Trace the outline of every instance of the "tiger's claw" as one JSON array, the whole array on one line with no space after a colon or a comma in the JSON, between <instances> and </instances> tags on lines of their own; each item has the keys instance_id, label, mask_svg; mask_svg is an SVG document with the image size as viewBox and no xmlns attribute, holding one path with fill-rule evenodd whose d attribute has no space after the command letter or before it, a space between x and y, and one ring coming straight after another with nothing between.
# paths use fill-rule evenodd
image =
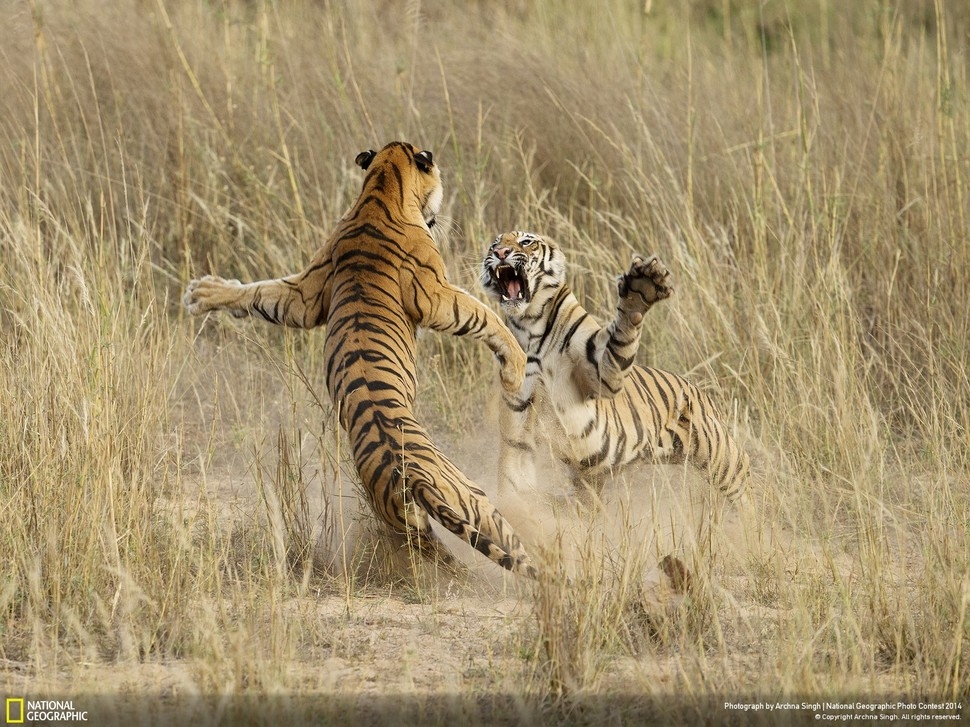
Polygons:
<instances>
[{"instance_id":1,"label":"tiger's claw","mask_svg":"<svg viewBox=\"0 0 970 727\"><path fill-rule=\"evenodd\" d=\"M233 279L225 279L217 276L207 275L200 279L192 280L188 285L182 299L183 304L191 315L200 315L207 312L219 310L227 310L235 317L246 317L249 311L232 305L238 296L238 292L243 286L240 281Z\"/></svg>"},{"instance_id":2,"label":"tiger's claw","mask_svg":"<svg viewBox=\"0 0 970 727\"><path fill-rule=\"evenodd\" d=\"M671 280L671 275L665 264L655 255L645 259L639 255L634 255L629 270L617 278L621 309L633 314L646 312L652 304L670 297L674 291Z\"/></svg>"}]
</instances>

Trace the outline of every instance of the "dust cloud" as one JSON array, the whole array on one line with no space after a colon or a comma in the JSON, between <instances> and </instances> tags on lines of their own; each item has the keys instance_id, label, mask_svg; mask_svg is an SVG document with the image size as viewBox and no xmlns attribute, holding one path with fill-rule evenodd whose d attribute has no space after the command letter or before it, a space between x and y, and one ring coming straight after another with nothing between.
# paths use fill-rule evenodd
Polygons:
<instances>
[{"instance_id":1,"label":"dust cloud","mask_svg":"<svg viewBox=\"0 0 970 727\"><path fill-rule=\"evenodd\" d=\"M496 488L498 434L492 428L472 437L443 441L441 447L469 478L483 488L539 564L553 564L570 578L595 576L633 562L647 591L656 592L658 601L668 599L669 582L659 568L660 559L671 554L681 559L693 573L702 571L709 577L718 572L733 571L760 557L778 544L779 533L765 526L755 480L740 503L727 504L712 491L705 478L688 465L634 464L605 484L599 495L583 498L573 494L567 470L547 453L540 455L535 488L498 494ZM357 486L352 466L346 464L339 476L324 485L318 506L315 563L334 575L366 581L402 580L429 567L410 555L405 543L377 524ZM436 533L467 574L462 587L506 592L522 587L519 580L488 561L462 541L433 522ZM439 578L449 570L436 571Z\"/></svg>"}]
</instances>

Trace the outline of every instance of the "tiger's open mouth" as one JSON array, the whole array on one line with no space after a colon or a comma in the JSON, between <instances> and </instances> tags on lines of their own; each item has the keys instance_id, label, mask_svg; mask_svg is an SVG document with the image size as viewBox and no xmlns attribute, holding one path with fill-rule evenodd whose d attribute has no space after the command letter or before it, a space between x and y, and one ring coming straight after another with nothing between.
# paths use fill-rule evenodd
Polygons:
<instances>
[{"instance_id":1,"label":"tiger's open mouth","mask_svg":"<svg viewBox=\"0 0 970 727\"><path fill-rule=\"evenodd\" d=\"M528 302L529 298L528 288L525 278L510 264L500 264L491 270L492 279L501 293L501 302Z\"/></svg>"}]
</instances>

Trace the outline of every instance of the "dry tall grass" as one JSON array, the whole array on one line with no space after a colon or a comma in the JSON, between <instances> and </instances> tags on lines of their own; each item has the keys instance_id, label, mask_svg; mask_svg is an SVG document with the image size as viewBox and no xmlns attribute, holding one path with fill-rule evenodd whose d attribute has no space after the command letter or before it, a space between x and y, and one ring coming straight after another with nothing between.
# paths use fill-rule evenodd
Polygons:
<instances>
[{"instance_id":1,"label":"dry tall grass","mask_svg":"<svg viewBox=\"0 0 970 727\"><path fill-rule=\"evenodd\" d=\"M187 279L207 271L252 280L298 269L354 198L361 179L351 163L356 152L401 137L434 150L446 176L446 223L439 239L455 280L473 290L485 242L504 229L531 228L557 238L571 257L576 290L594 311L612 306L612 279L633 252L658 252L676 274L677 295L651 313L643 361L690 374L732 407L757 460L761 529L776 539L756 557L697 556L701 588L687 612L644 641L628 570L645 555L621 542L613 554L590 554L572 592L558 580L538 585L532 610L501 622L495 666L466 670L464 682L481 691L522 687L524 710L544 708L546 693L595 695L606 692L603 674L623 692L676 693L701 710L706 695L883 693L970 698L966 637L970 636L970 321L970 116L967 99L970 7L958 0L856 3L713 0L690 3L476 3L147 0L15 0L0 6L0 356L0 547L10 565L0 580L0 685L38 685L81 666L172 662L188 665L190 692L241 695L302 689L291 665L312 662L320 644L353 662L348 634L361 596L375 591L428 606L437 630L441 594L419 579L389 579L379 546L341 552L344 510L332 506L315 526L321 481L354 495L322 387L321 337L226 320L190 321L176 302ZM492 422L494 367L484 348L431 335L423 340L422 414L446 445L474 448L460 433ZM313 570L313 538L337 542L336 566ZM325 621L311 604L329 594L344 600L344 621ZM252 493L248 506L228 506L226 488ZM648 661L657 679L621 670ZM478 453L489 473L495 452Z\"/></svg>"}]
</instances>

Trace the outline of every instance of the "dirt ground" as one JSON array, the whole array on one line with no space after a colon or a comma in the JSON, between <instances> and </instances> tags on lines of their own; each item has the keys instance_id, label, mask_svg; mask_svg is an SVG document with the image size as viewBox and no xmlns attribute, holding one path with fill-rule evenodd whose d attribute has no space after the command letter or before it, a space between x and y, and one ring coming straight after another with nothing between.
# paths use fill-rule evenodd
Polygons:
<instances>
[{"instance_id":1,"label":"dirt ground","mask_svg":"<svg viewBox=\"0 0 970 727\"><path fill-rule=\"evenodd\" d=\"M256 633L285 633L280 643L250 644L244 636L221 639L223 653L127 663L59 663L37 672L28 664L6 663L0 673L0 693L73 699L77 708L90 710L94 723L231 723L401 723L401 714L425 721L454 723L456 714L473 723L532 723L546 719L597 723L599 711L556 716L561 704L536 681L537 609L533 585L503 571L449 534L437 529L462 566L457 572L397 556L399 563L380 563L381 577L362 576L362 562L380 560L370 517L354 493L331 481L310 504L317 525L315 562L337 576L326 580L311 578L286 593L270 597L239 618L266 620L269 625ZM644 601L660 619L676 613L681 600L655 565L664 554L676 554L694 568L699 558L716 562L711 583L718 593L721 638L737 644L730 657L715 657L718 668L751 673L753 685L765 659L762 638L777 629L780 617L777 607L761 605L743 566L763 559L767 548L793 553L791 538L762 525L755 498L723 511L714 523L703 479L683 467L642 467L604 488L601 508L576 506L559 484L565 479L547 464L539 491L518 493L495 501L526 542L539 553L558 552L564 571L579 583L626 552L641 555L646 566L639 573ZM670 695L696 689L700 675L713 669L679 646L647 639L638 653L611 652L598 664L580 696L609 705L608 721L635 721ZM225 530L263 510L252 475L207 475L194 499L213 508ZM491 459L460 443L451 450L457 463L488 490L494 482ZM198 605L215 613L226 605L212 602ZM625 711L615 706L632 699Z\"/></svg>"}]
</instances>

